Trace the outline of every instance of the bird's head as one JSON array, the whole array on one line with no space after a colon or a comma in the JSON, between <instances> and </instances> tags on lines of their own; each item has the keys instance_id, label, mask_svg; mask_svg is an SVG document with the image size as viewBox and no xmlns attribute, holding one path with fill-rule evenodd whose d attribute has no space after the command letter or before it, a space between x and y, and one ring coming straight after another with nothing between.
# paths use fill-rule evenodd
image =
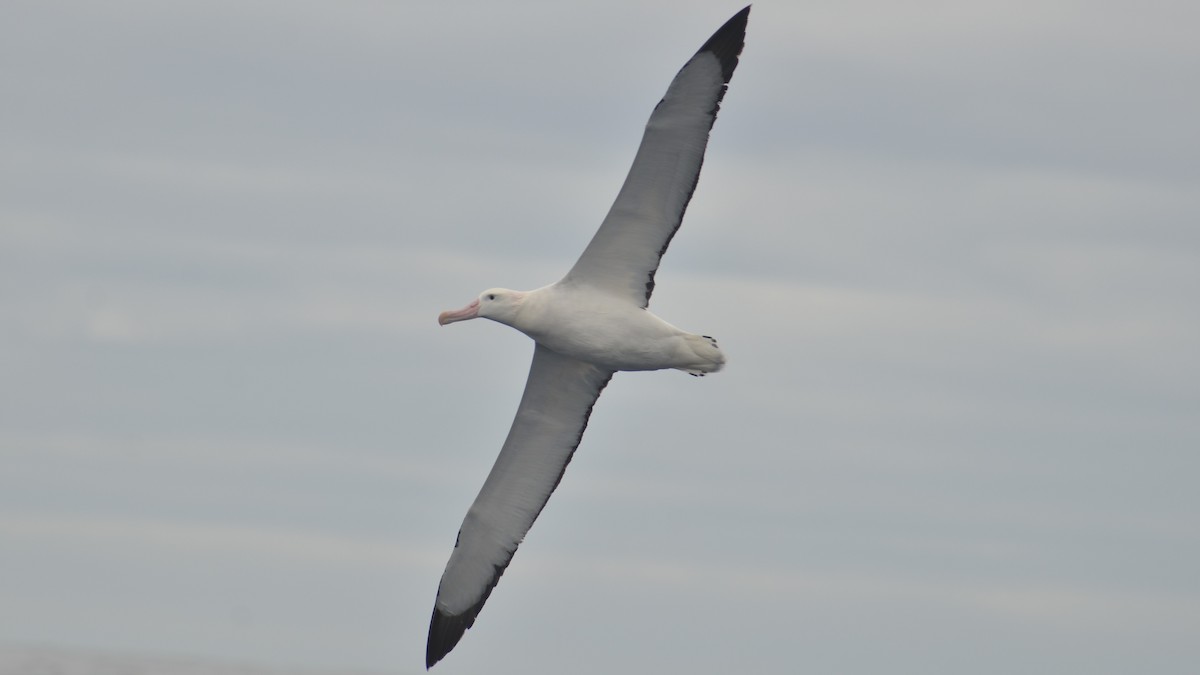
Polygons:
<instances>
[{"instance_id":1,"label":"bird's head","mask_svg":"<svg viewBox=\"0 0 1200 675\"><path fill-rule=\"evenodd\" d=\"M487 318L502 323L512 325L520 308L526 297L526 293L502 288L494 288L485 291L476 299L462 309L442 312L437 319L440 325L477 318Z\"/></svg>"}]
</instances>

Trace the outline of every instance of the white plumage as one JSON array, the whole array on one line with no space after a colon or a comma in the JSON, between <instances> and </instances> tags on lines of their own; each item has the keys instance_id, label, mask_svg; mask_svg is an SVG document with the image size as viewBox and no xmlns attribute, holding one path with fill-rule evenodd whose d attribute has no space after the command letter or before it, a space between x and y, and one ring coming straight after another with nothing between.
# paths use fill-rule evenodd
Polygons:
<instances>
[{"instance_id":1,"label":"white plumage","mask_svg":"<svg viewBox=\"0 0 1200 675\"><path fill-rule=\"evenodd\" d=\"M560 282L530 292L490 288L465 308L440 314L440 324L486 317L522 331L537 343L524 394L501 453L464 520L438 590L427 645L427 668L447 654L471 625L525 535L557 485L583 433L595 401L616 370L678 369L697 376L720 370L726 361L713 338L682 331L646 310L659 262L680 224L698 178L710 130L741 51L749 10L748 6L721 27L682 68L651 115L631 169L609 213L575 265Z\"/></svg>"}]
</instances>

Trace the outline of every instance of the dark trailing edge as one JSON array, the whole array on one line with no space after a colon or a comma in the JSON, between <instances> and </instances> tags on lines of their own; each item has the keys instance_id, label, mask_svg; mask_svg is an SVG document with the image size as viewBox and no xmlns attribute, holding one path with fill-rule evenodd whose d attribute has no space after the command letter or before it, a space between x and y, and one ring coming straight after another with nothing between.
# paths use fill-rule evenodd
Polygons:
<instances>
[{"instance_id":1,"label":"dark trailing edge","mask_svg":"<svg viewBox=\"0 0 1200 675\"><path fill-rule=\"evenodd\" d=\"M495 575L477 602L461 614L453 615L441 612L435 607L432 614L427 644L426 663L427 670L438 662L458 644L467 629L471 628L481 610L515 553L515 545L503 564L495 566ZM743 49L745 32L751 7L747 6L731 18L706 41L696 54L711 52L719 59L725 84L719 92L711 114L714 121L728 84L738 63L738 58ZM572 447L572 454L578 446L588 422L593 406L608 382L607 376L600 384L592 401L584 413L578 434ZM697 173L671 233L667 238L657 256L661 258L682 221L687 204L698 180L699 167ZM654 279L658 264L650 270L646 284L646 305L655 286ZM558 477L559 482L566 468L565 463Z\"/></svg>"},{"instance_id":2,"label":"dark trailing edge","mask_svg":"<svg viewBox=\"0 0 1200 675\"><path fill-rule=\"evenodd\" d=\"M471 628L481 610L500 579L515 553L515 548L508 555L503 564L495 566L495 574L478 601L461 614L455 615L443 613L435 606L432 614L427 642L426 661L427 670L439 661L454 648L461 639L467 629ZM578 433L571 447L571 455L578 448L588 424L594 406L600 395L611 379L611 371L601 382L591 402L584 412ZM561 470L550 493L554 492L561 481L570 462L569 457ZM548 502L549 496L534 517L534 521ZM455 549L460 544L456 537Z\"/></svg>"},{"instance_id":3,"label":"dark trailing edge","mask_svg":"<svg viewBox=\"0 0 1200 675\"><path fill-rule=\"evenodd\" d=\"M712 35L697 52L696 55L711 51L720 61L725 85L718 94L713 110L710 126L714 123L729 82L738 64L744 45L745 32L751 7L750 4L736 14ZM664 255L675 234L681 225L688 205L698 183L700 167L697 167L696 175L672 231L667 237L658 253L659 260ZM655 278L657 266L648 272L644 307L648 307L650 298L655 287Z\"/></svg>"}]
</instances>

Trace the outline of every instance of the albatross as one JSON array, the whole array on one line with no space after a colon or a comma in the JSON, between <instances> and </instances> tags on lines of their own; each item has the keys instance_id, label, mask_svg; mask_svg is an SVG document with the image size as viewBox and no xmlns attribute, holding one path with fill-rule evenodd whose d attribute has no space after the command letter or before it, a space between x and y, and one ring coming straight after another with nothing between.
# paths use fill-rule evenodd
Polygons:
<instances>
[{"instance_id":1,"label":"albatross","mask_svg":"<svg viewBox=\"0 0 1200 675\"><path fill-rule=\"evenodd\" d=\"M535 340L534 354L523 397L496 462L465 517L438 587L427 641L426 664L429 669L451 651L470 628L522 540L556 488L584 432L593 406L614 372L677 369L698 377L721 369L726 361L714 338L678 329L647 310L660 260L679 227L698 179L710 131L742 50L750 6L745 7L721 27L679 71L651 115L632 166L616 200L586 249L563 279L532 292L495 288L486 290L464 308L439 314L440 326L482 317L513 327Z\"/></svg>"}]
</instances>

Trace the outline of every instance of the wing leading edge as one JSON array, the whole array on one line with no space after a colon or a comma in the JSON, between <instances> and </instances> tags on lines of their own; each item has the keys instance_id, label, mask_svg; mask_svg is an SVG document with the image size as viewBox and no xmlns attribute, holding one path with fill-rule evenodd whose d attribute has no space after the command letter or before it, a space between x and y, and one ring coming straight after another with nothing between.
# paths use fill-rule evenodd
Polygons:
<instances>
[{"instance_id":1,"label":"wing leading edge","mask_svg":"<svg viewBox=\"0 0 1200 675\"><path fill-rule=\"evenodd\" d=\"M428 637L426 663L428 669L451 651L474 621L524 537L554 491L582 437L592 408L613 372L561 355L537 344L524 393L510 432L490 473L465 518L439 586ZM644 308L648 305L660 259L678 229L697 182L711 128L742 49L749 5L724 24L680 70L652 114L632 166L614 204L587 248L561 283L588 285L622 296Z\"/></svg>"},{"instance_id":2,"label":"wing leading edge","mask_svg":"<svg viewBox=\"0 0 1200 675\"><path fill-rule=\"evenodd\" d=\"M460 528L454 549L441 580L429 630L426 660L429 668L449 652L471 625L512 558L513 554L558 484L584 432L593 406L613 372L561 355L539 345L535 349L525 391L509 433L498 458Z\"/></svg>"},{"instance_id":3,"label":"wing leading edge","mask_svg":"<svg viewBox=\"0 0 1200 675\"><path fill-rule=\"evenodd\" d=\"M619 294L644 307L648 306L658 265L681 222L698 180L710 131L743 47L750 6L745 7L720 28L681 69L651 115L632 166L614 203L598 231L562 282L591 285Z\"/></svg>"}]
</instances>

